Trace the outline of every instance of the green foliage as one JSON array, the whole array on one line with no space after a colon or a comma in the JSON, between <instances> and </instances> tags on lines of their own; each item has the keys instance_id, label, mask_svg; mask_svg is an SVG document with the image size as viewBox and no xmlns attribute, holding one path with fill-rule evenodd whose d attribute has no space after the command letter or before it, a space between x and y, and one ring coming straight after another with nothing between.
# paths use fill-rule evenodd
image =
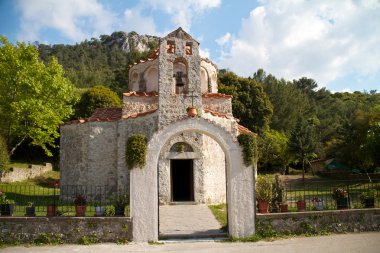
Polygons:
<instances>
[{"instance_id":1,"label":"green foliage","mask_svg":"<svg viewBox=\"0 0 380 253\"><path fill-rule=\"evenodd\" d=\"M87 245L95 244L100 242L100 240L94 236L83 236L78 240L78 244Z\"/></svg>"},{"instance_id":2,"label":"green foliage","mask_svg":"<svg viewBox=\"0 0 380 253\"><path fill-rule=\"evenodd\" d=\"M225 204L220 204L216 205L210 205L208 206L209 208L212 212L214 216L217 220L221 226L221 229L225 231L228 231L227 212L227 205Z\"/></svg>"},{"instance_id":3,"label":"green foliage","mask_svg":"<svg viewBox=\"0 0 380 253\"><path fill-rule=\"evenodd\" d=\"M53 233L39 233L33 241L34 244L39 246L44 245L52 245L63 244L63 240L62 240L61 236L58 235Z\"/></svg>"},{"instance_id":4,"label":"green foliage","mask_svg":"<svg viewBox=\"0 0 380 253\"><path fill-rule=\"evenodd\" d=\"M259 168L268 169L274 168L284 174L286 167L290 161L290 155L288 149L288 145L289 139L284 132L280 132L273 130L266 130L263 134L259 139Z\"/></svg>"},{"instance_id":5,"label":"green foliage","mask_svg":"<svg viewBox=\"0 0 380 253\"><path fill-rule=\"evenodd\" d=\"M126 149L126 163L128 167L130 170L136 167L137 166L141 168L145 166L146 162L147 144L147 140L144 134L132 134L128 139Z\"/></svg>"},{"instance_id":6,"label":"green foliage","mask_svg":"<svg viewBox=\"0 0 380 253\"><path fill-rule=\"evenodd\" d=\"M108 88L100 85L90 88L83 93L82 93L81 97L79 101L75 106L75 112L76 110L75 117L78 118L86 118L91 116L94 111L98 108L106 108L121 107L121 100L115 92Z\"/></svg>"},{"instance_id":7,"label":"green foliage","mask_svg":"<svg viewBox=\"0 0 380 253\"><path fill-rule=\"evenodd\" d=\"M241 146L243 150L243 159L246 166L249 166L254 165L257 160L258 156L256 137L250 134L243 134L245 133L241 134L237 137L240 147Z\"/></svg>"},{"instance_id":8,"label":"green foliage","mask_svg":"<svg viewBox=\"0 0 380 253\"><path fill-rule=\"evenodd\" d=\"M231 95L234 97L232 101L233 113L240 121L240 123L256 133L261 133L268 127L273 111L272 106L261 84L252 79L239 77L233 73L228 71L221 71L219 74L219 92Z\"/></svg>"},{"instance_id":9,"label":"green foliage","mask_svg":"<svg viewBox=\"0 0 380 253\"><path fill-rule=\"evenodd\" d=\"M51 155L50 148L55 147L55 140L59 137L58 126L67 118L72 114L73 92L73 87L69 80L63 76L64 72L61 66L54 57L46 65L38 59L38 50L32 45L23 43L19 43L15 46L10 43L5 37L0 37L0 119L0 132L6 139L11 155L25 139L30 139L32 145L41 146L47 155Z\"/></svg>"},{"instance_id":10,"label":"green foliage","mask_svg":"<svg viewBox=\"0 0 380 253\"><path fill-rule=\"evenodd\" d=\"M2 136L0 134L0 171L5 170L6 170L9 163L9 158L8 149L6 144Z\"/></svg>"},{"instance_id":11,"label":"green foliage","mask_svg":"<svg viewBox=\"0 0 380 253\"><path fill-rule=\"evenodd\" d=\"M257 179L255 193L256 191L256 199L260 201L264 201L270 204L272 203L273 197L274 199L276 193L273 189L275 184L275 178L271 175L258 175Z\"/></svg>"}]
</instances>

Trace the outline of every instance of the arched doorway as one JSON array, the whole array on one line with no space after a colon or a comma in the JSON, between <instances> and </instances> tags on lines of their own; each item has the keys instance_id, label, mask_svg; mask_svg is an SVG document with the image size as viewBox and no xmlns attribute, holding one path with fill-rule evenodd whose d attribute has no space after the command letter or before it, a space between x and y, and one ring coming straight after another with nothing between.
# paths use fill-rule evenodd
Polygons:
<instances>
[{"instance_id":1,"label":"arched doorway","mask_svg":"<svg viewBox=\"0 0 380 253\"><path fill-rule=\"evenodd\" d=\"M131 214L132 222L133 240L138 241L158 240L158 178L159 178L157 166L161 150L167 141L174 136L182 133L195 132L209 136L218 143L224 152L226 159L227 192L228 212L228 219L229 235L236 237L245 237L254 234L255 230L254 172L252 167L246 167L243 162L240 146L234 138L232 134L223 128L203 118L189 118L177 122L155 133L148 143L147 158L147 163L144 168L131 170L130 192L131 196Z\"/></svg>"}]
</instances>

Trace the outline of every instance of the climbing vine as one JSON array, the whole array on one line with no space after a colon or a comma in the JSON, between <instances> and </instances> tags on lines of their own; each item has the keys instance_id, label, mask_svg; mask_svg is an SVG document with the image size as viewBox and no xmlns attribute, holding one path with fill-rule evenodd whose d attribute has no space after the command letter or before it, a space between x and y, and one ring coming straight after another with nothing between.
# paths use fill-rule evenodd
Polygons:
<instances>
[{"instance_id":1,"label":"climbing vine","mask_svg":"<svg viewBox=\"0 0 380 253\"><path fill-rule=\"evenodd\" d=\"M142 168L146 164L147 142L145 135L141 134L132 134L129 138L127 142L126 151L126 163L129 169L132 169L138 166L138 167Z\"/></svg>"},{"instance_id":2,"label":"climbing vine","mask_svg":"<svg viewBox=\"0 0 380 253\"><path fill-rule=\"evenodd\" d=\"M258 153L256 137L250 134L246 134L245 133L241 134L237 137L239 144L243 149L243 159L246 166L250 166L254 164L258 157Z\"/></svg>"}]
</instances>

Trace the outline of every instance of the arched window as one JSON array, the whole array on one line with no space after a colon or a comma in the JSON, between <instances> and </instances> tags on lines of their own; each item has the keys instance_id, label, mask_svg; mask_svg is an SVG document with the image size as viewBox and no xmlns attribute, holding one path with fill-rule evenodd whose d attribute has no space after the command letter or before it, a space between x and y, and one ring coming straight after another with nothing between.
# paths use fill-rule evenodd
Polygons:
<instances>
[{"instance_id":1,"label":"arched window","mask_svg":"<svg viewBox=\"0 0 380 253\"><path fill-rule=\"evenodd\" d=\"M131 83L130 81L129 87L130 91L138 91L139 89L139 74L135 71L134 71L131 76Z\"/></svg>"},{"instance_id":2,"label":"arched window","mask_svg":"<svg viewBox=\"0 0 380 253\"><path fill-rule=\"evenodd\" d=\"M174 91L176 94L180 94L187 93L188 91L188 77L187 64L185 59L183 58L177 58L173 63L173 83Z\"/></svg>"},{"instance_id":3,"label":"arched window","mask_svg":"<svg viewBox=\"0 0 380 253\"><path fill-rule=\"evenodd\" d=\"M209 92L209 79L207 70L205 68L201 67L201 92L202 94L205 93Z\"/></svg>"},{"instance_id":4,"label":"arched window","mask_svg":"<svg viewBox=\"0 0 380 253\"><path fill-rule=\"evenodd\" d=\"M192 146L185 142L178 142L174 144L173 145L170 149L170 152L194 152L193 148L192 147Z\"/></svg>"},{"instance_id":5,"label":"arched window","mask_svg":"<svg viewBox=\"0 0 380 253\"><path fill-rule=\"evenodd\" d=\"M146 71L145 78L146 82L146 86L147 92L156 91L158 91L158 71L156 67L151 67Z\"/></svg>"}]
</instances>

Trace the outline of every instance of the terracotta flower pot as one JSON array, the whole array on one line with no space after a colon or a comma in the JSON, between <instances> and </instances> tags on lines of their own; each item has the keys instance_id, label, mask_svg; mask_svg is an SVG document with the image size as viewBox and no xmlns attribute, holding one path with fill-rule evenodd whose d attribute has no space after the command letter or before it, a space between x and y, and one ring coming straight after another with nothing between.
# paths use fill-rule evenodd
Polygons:
<instances>
[{"instance_id":1,"label":"terracotta flower pot","mask_svg":"<svg viewBox=\"0 0 380 253\"><path fill-rule=\"evenodd\" d=\"M259 200L258 203L259 214L260 213L269 213L269 204L268 202Z\"/></svg>"},{"instance_id":2,"label":"terracotta flower pot","mask_svg":"<svg viewBox=\"0 0 380 253\"><path fill-rule=\"evenodd\" d=\"M297 201L297 211L305 211L306 209L306 201Z\"/></svg>"},{"instance_id":3,"label":"terracotta flower pot","mask_svg":"<svg viewBox=\"0 0 380 253\"><path fill-rule=\"evenodd\" d=\"M197 109L193 107L189 107L188 109L187 107L187 112L189 117L195 117L197 114Z\"/></svg>"},{"instance_id":4,"label":"terracotta flower pot","mask_svg":"<svg viewBox=\"0 0 380 253\"><path fill-rule=\"evenodd\" d=\"M55 216L56 214L56 206L54 205L48 205L47 208L47 216L50 217Z\"/></svg>"},{"instance_id":5,"label":"terracotta flower pot","mask_svg":"<svg viewBox=\"0 0 380 253\"><path fill-rule=\"evenodd\" d=\"M282 203L278 206L280 206L280 211L283 212L288 212L288 204L284 203Z\"/></svg>"},{"instance_id":6,"label":"terracotta flower pot","mask_svg":"<svg viewBox=\"0 0 380 253\"><path fill-rule=\"evenodd\" d=\"M87 205L76 205L75 208L76 212L76 216L78 217L82 217L85 216L86 206Z\"/></svg>"}]
</instances>

